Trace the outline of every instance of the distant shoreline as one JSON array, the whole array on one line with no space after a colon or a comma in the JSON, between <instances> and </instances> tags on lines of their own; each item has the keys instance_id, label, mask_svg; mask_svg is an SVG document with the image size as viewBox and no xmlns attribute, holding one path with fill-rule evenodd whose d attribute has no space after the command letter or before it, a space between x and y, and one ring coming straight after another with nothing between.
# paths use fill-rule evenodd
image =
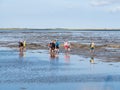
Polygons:
<instances>
[{"instance_id":1,"label":"distant shoreline","mask_svg":"<svg viewBox=\"0 0 120 90\"><path fill-rule=\"evenodd\" d=\"M92 29L93 28L88 29L90 28L86 29L81 29L71 28L73 29L69 28L42 28L44 29L40 28L41 29L37 28L0 28L0 30L64 30L77 31L120 31L120 29L113 29L115 28L111 29L99 29L94 28Z\"/></svg>"}]
</instances>

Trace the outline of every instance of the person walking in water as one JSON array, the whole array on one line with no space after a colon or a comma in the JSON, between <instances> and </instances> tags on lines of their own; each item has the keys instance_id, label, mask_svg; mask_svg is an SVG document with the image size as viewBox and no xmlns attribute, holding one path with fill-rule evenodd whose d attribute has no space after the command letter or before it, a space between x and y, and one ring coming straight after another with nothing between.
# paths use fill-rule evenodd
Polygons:
<instances>
[{"instance_id":1,"label":"person walking in water","mask_svg":"<svg viewBox=\"0 0 120 90\"><path fill-rule=\"evenodd\" d=\"M53 40L50 44L50 52L54 52L55 50L55 40Z\"/></svg>"},{"instance_id":2,"label":"person walking in water","mask_svg":"<svg viewBox=\"0 0 120 90\"><path fill-rule=\"evenodd\" d=\"M24 46L22 41L19 41L19 51L22 52L23 52Z\"/></svg>"},{"instance_id":3,"label":"person walking in water","mask_svg":"<svg viewBox=\"0 0 120 90\"><path fill-rule=\"evenodd\" d=\"M65 40L64 45L65 52L69 52L70 50L70 42L66 41Z\"/></svg>"},{"instance_id":4,"label":"person walking in water","mask_svg":"<svg viewBox=\"0 0 120 90\"><path fill-rule=\"evenodd\" d=\"M26 51L26 41L19 41L19 51L21 52Z\"/></svg>"},{"instance_id":5,"label":"person walking in water","mask_svg":"<svg viewBox=\"0 0 120 90\"><path fill-rule=\"evenodd\" d=\"M24 39L23 44L23 50L26 51L26 41Z\"/></svg>"},{"instance_id":6,"label":"person walking in water","mask_svg":"<svg viewBox=\"0 0 120 90\"><path fill-rule=\"evenodd\" d=\"M55 42L55 49L56 53L59 53L59 47L60 43L57 39Z\"/></svg>"},{"instance_id":7,"label":"person walking in water","mask_svg":"<svg viewBox=\"0 0 120 90\"><path fill-rule=\"evenodd\" d=\"M50 55L51 57L55 57L55 40L53 40L50 44Z\"/></svg>"},{"instance_id":8,"label":"person walking in water","mask_svg":"<svg viewBox=\"0 0 120 90\"><path fill-rule=\"evenodd\" d=\"M95 45L96 44L92 41L90 45L90 53L94 53Z\"/></svg>"}]
</instances>

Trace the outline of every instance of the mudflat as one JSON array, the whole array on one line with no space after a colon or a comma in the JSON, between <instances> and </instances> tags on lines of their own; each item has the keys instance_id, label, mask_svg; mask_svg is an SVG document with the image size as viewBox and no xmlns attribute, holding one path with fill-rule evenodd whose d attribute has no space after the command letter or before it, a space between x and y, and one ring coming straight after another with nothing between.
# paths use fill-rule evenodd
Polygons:
<instances>
[{"instance_id":1,"label":"mudflat","mask_svg":"<svg viewBox=\"0 0 120 90\"><path fill-rule=\"evenodd\" d=\"M55 89L62 90L97 90L118 90L119 87L120 89L120 59L119 55L120 51L120 31L72 31L46 30L48 31L40 30L13 30L15 31L9 30L1 30L0 33L0 86L0 90L53 90L57 90ZM58 40L60 43L60 53L55 57L50 57L50 55L48 49L48 43L52 40ZM26 52L21 53L19 52L18 43L21 40L26 40L27 46ZM63 46L64 41L68 40L71 44L71 49L70 53L65 53ZM94 54L90 54L90 50L89 45L90 47L91 40L93 40L95 44L95 52Z\"/></svg>"},{"instance_id":2,"label":"mudflat","mask_svg":"<svg viewBox=\"0 0 120 90\"><path fill-rule=\"evenodd\" d=\"M58 40L60 43L60 52L64 52L63 44L65 40L69 41L71 44L71 54L84 55L82 56L90 57L91 55L89 51L90 51L90 44L92 40L94 41L95 45L95 52L93 55L94 57L99 58L102 60L100 61L111 62L119 62L120 60L120 54L119 56L120 50L120 35L119 37L120 31L73 31L65 30L67 31L61 30L12 30L2 31L1 29L0 34L0 46L4 47L17 48L18 48L18 44L19 40L26 40L27 44L27 50L33 49L32 50L44 49L48 50L48 48L47 44L53 40Z\"/></svg>"}]
</instances>

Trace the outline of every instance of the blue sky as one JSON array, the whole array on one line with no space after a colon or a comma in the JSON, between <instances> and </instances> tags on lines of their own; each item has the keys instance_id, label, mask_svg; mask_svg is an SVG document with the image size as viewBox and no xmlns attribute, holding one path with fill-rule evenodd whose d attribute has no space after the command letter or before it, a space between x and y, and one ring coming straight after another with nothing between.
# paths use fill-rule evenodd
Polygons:
<instances>
[{"instance_id":1,"label":"blue sky","mask_svg":"<svg viewBox=\"0 0 120 90\"><path fill-rule=\"evenodd\" d=\"M18 28L120 28L120 0L0 0L0 28L13 28L11 27Z\"/></svg>"}]
</instances>

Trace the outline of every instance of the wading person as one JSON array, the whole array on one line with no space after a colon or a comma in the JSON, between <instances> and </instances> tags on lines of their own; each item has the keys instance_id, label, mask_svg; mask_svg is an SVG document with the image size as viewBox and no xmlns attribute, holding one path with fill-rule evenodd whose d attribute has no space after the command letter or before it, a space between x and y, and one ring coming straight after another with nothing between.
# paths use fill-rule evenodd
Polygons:
<instances>
[{"instance_id":1,"label":"wading person","mask_svg":"<svg viewBox=\"0 0 120 90\"><path fill-rule=\"evenodd\" d=\"M90 53L94 53L95 45L96 44L92 41L90 45Z\"/></svg>"},{"instance_id":2,"label":"wading person","mask_svg":"<svg viewBox=\"0 0 120 90\"><path fill-rule=\"evenodd\" d=\"M50 44L50 55L53 56L55 55L55 41L53 40Z\"/></svg>"},{"instance_id":3,"label":"wading person","mask_svg":"<svg viewBox=\"0 0 120 90\"><path fill-rule=\"evenodd\" d=\"M26 41L24 39L23 44L23 50L26 51Z\"/></svg>"},{"instance_id":4,"label":"wading person","mask_svg":"<svg viewBox=\"0 0 120 90\"><path fill-rule=\"evenodd\" d=\"M69 52L70 50L70 44L67 40L66 42L65 40L64 45L65 52Z\"/></svg>"},{"instance_id":5,"label":"wading person","mask_svg":"<svg viewBox=\"0 0 120 90\"><path fill-rule=\"evenodd\" d=\"M23 52L24 46L22 41L19 41L19 51L22 52Z\"/></svg>"},{"instance_id":6,"label":"wading person","mask_svg":"<svg viewBox=\"0 0 120 90\"><path fill-rule=\"evenodd\" d=\"M56 40L55 45L55 49L56 53L59 53L59 46L60 44L58 40Z\"/></svg>"}]
</instances>

